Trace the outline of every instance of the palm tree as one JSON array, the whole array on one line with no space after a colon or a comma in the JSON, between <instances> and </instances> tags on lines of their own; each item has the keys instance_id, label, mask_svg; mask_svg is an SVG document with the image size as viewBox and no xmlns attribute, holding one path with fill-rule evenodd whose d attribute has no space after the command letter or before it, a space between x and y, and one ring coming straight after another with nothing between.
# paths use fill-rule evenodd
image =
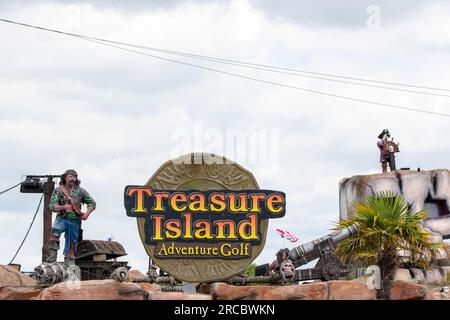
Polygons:
<instances>
[{"instance_id":1,"label":"palm tree","mask_svg":"<svg viewBox=\"0 0 450 320\"><path fill-rule=\"evenodd\" d=\"M401 262L398 254L400 250L409 253L411 264L424 268L428 265L425 256L440 245L431 242L431 235L423 227L421 223L428 216L424 210L410 214L408 205L402 195L395 195L391 192L381 192L367 198L367 202L354 204L353 209L354 215L347 220L343 220L337 223L336 230L342 229L354 224L359 228L357 233L339 243L336 252L339 257L346 263L357 261L366 267L375 264L379 266L381 273L381 290L377 292L379 298L388 300L395 271Z\"/></svg>"}]
</instances>

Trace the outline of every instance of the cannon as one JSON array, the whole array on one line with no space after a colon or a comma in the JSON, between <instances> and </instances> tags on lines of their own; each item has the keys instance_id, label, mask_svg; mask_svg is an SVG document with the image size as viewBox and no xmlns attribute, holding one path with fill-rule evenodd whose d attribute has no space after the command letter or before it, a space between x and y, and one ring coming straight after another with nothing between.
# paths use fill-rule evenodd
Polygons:
<instances>
[{"instance_id":1,"label":"cannon","mask_svg":"<svg viewBox=\"0 0 450 320\"><path fill-rule=\"evenodd\" d=\"M289 259L292 261L295 268L299 267L317 259L319 260L314 268L301 270L297 270L297 274L296 279L300 281L316 279L329 280L335 280L344 275L352 271L352 267L342 263L335 253L336 245L343 240L357 233L358 229L356 225L353 225L330 234L326 236L296 247L289 252Z\"/></svg>"},{"instance_id":2,"label":"cannon","mask_svg":"<svg viewBox=\"0 0 450 320\"><path fill-rule=\"evenodd\" d=\"M57 262L51 263L44 262L35 268L34 274L36 279L36 283L41 286L45 287L46 286L51 286L60 282L66 281L76 275L73 268L70 271L68 266L61 262Z\"/></svg>"},{"instance_id":3,"label":"cannon","mask_svg":"<svg viewBox=\"0 0 450 320\"><path fill-rule=\"evenodd\" d=\"M292 249L281 249L277 255L277 260L270 264L261 265L256 268L256 276L267 276L274 273L279 274L284 283L290 283L300 281L319 279L326 281L335 280L344 275L352 271L351 265L344 265L335 254L336 245L343 240L357 233L358 229L356 225L352 225L348 227L296 247ZM296 269L317 259L319 259L314 268L304 269Z\"/></svg>"}]
</instances>

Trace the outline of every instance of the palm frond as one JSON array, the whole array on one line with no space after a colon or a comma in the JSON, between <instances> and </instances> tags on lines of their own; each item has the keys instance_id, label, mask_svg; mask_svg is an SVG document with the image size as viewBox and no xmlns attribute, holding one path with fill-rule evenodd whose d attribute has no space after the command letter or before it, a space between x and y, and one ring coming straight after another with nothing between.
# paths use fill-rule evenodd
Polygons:
<instances>
[{"instance_id":1,"label":"palm frond","mask_svg":"<svg viewBox=\"0 0 450 320\"><path fill-rule=\"evenodd\" d=\"M427 215L424 210L414 213L409 212L408 204L403 196L395 194L390 192L382 192L368 197L366 202L354 203L352 206L353 216L346 220L337 222L334 229L339 230L355 224L358 226L358 233L344 240L338 244L336 253L344 260L348 261L355 259L372 263L376 257L380 257L387 254L392 255L397 259L397 251L401 249L411 253L411 256L423 256L423 252L427 250L431 250L436 247L431 241L431 235L423 229L422 224ZM419 264L425 259L415 258Z\"/></svg>"}]
</instances>

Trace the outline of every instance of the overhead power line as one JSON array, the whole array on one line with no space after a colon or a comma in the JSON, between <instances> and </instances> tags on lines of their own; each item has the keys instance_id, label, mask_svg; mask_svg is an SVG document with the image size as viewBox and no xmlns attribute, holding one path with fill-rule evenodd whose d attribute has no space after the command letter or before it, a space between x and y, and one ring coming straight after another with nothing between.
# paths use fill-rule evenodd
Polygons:
<instances>
[{"instance_id":1,"label":"overhead power line","mask_svg":"<svg viewBox=\"0 0 450 320\"><path fill-rule=\"evenodd\" d=\"M38 206L30 224L30 225L22 241L15 254L9 263L10 264L12 264L22 247L24 243L27 238L30 231L34 223L36 217L41 205L44 194L42 194Z\"/></svg>"},{"instance_id":2,"label":"overhead power line","mask_svg":"<svg viewBox=\"0 0 450 320\"><path fill-rule=\"evenodd\" d=\"M23 183L21 182L7 189L0 192L0 196L1 195L17 187Z\"/></svg>"},{"instance_id":3,"label":"overhead power line","mask_svg":"<svg viewBox=\"0 0 450 320\"><path fill-rule=\"evenodd\" d=\"M304 76L297 73L304 73L323 76L354 80L376 83L407 87L441 91L450 92L450 89L440 88L425 86L414 85L396 82L391 82L361 78L325 73L314 72L305 70L282 67L247 62L236 60L220 58L190 53L170 50L139 45L115 41L107 40L99 38L91 38L93 39L112 43L135 47L143 49L151 50L166 53L201 59L212 61L220 61L234 63L244 66L244 65L265 68L260 70L265 70L269 69L280 70L295 72L296 73L280 72L280 73ZM314 78L333 81L333 79L310 77ZM357 83L349 82L348 83L356 84Z\"/></svg>"},{"instance_id":4,"label":"overhead power line","mask_svg":"<svg viewBox=\"0 0 450 320\"><path fill-rule=\"evenodd\" d=\"M282 68L265 65L262 65L239 61L198 55L187 53L155 48L139 45L108 40L97 38L93 38L85 36L81 36L81 38L103 42L117 44L137 48L180 56L223 64L241 67L256 70L266 71L269 72L294 76L321 80L366 87L369 87L382 89L412 93L450 98L450 95L430 92L421 91L384 86L372 84L328 78L318 76L306 75L301 73L306 71ZM434 89L432 90L450 91L445 89ZM418 88L433 89L429 87L420 87ZM361 81L372 81L370 80L358 79ZM291 70L291 72L281 70ZM348 77L340 77L344 79ZM410 87L409 85L401 85Z\"/></svg>"},{"instance_id":5,"label":"overhead power line","mask_svg":"<svg viewBox=\"0 0 450 320\"><path fill-rule=\"evenodd\" d=\"M272 66L272 68L257 67L249 65L246 63L241 63L223 62L214 58L198 58L188 55L176 53L171 53L178 56L190 57L195 59L199 59L205 61L210 61L223 64L237 66L251 69L255 70L259 70L282 74L290 75L298 77L302 77L340 83L374 88L405 92L427 95L435 96L444 97L450 98L450 95L428 92L406 89L384 86L343 80L326 78L317 76L314 76L291 72L281 71L275 70ZM126 46L139 47L132 45L128 45ZM160 50L154 50L158 51L164 52Z\"/></svg>"},{"instance_id":6,"label":"overhead power line","mask_svg":"<svg viewBox=\"0 0 450 320\"><path fill-rule=\"evenodd\" d=\"M315 90L305 88L282 83L266 80L256 78L207 67L172 59L151 54L126 48L116 45L110 43L118 43L118 42L71 33L41 27L17 22L0 18L0 21L11 23L33 28L79 38L88 41L114 48L143 55L154 58L201 69L249 80L262 83L308 92L341 99L364 103L398 109L443 116L450 117L450 114L443 113L425 110L417 107L409 107L398 105L363 99L350 97L326 92ZM440 89L434 88L434 89L447 91L447 89Z\"/></svg>"},{"instance_id":7,"label":"overhead power line","mask_svg":"<svg viewBox=\"0 0 450 320\"><path fill-rule=\"evenodd\" d=\"M443 113L425 110L419 108L407 107L399 105L385 103L369 100L349 97L316 90L309 89L277 82L255 78L243 75L220 70L185 62L180 61L164 57L162 57L122 47L98 41L85 38L81 38L85 40L93 42L103 45L147 56L154 58L172 62L218 73L225 74L231 76L263 83L302 91L312 93L348 100L376 105L383 106L391 108L411 111L431 114L443 116L450 117L450 114Z\"/></svg>"},{"instance_id":8,"label":"overhead power line","mask_svg":"<svg viewBox=\"0 0 450 320\"><path fill-rule=\"evenodd\" d=\"M390 87L374 85L363 83L353 82L320 77L310 75L315 75L352 80L389 85L440 91L450 92L450 89L441 88L408 84L396 82L392 82L384 81L326 73L314 72L305 70L289 68L253 63L242 61L215 57L185 52L171 50L135 44L94 37L47 28L28 24L6 19L0 19L0 21L28 27L45 31L56 33L105 42L148 50L175 55L208 61L232 65L266 71L279 73L328 81L338 82L347 84L372 87L384 89L401 91L422 94L449 97L450 96L441 94ZM311 74L309 75L301 74L302 73Z\"/></svg>"},{"instance_id":9,"label":"overhead power line","mask_svg":"<svg viewBox=\"0 0 450 320\"><path fill-rule=\"evenodd\" d=\"M267 65L250 63L241 61L204 56L188 53L162 49L139 45L109 40L98 38L94 38L86 36L79 36L82 38L121 45L169 54L218 63L227 65L231 65L250 69L282 74L327 81L353 85L383 89L427 95L445 97L450 98L450 95L430 92L420 91L395 87L391 87L366 83L357 82L323 77L319 76L307 75L310 74L314 74L332 77L336 77L346 79L350 79L375 83L382 83L408 87L413 87L431 90L448 91L450 92L450 89L444 89L393 83L370 80L359 78L354 78L306 71L302 70L276 67Z\"/></svg>"}]
</instances>

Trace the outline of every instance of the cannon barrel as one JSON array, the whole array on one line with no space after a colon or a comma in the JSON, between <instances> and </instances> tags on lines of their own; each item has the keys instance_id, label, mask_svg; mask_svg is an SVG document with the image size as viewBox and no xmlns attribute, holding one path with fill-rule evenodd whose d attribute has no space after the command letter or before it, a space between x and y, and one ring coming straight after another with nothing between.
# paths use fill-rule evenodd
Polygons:
<instances>
[{"instance_id":1,"label":"cannon barrel","mask_svg":"<svg viewBox=\"0 0 450 320\"><path fill-rule=\"evenodd\" d=\"M45 286L50 286L67 280L71 277L71 273L72 269L70 271L68 266L61 262L57 262L51 263L43 262L39 266L35 268L36 281L38 285Z\"/></svg>"},{"instance_id":2,"label":"cannon barrel","mask_svg":"<svg viewBox=\"0 0 450 320\"><path fill-rule=\"evenodd\" d=\"M334 245L356 233L358 229L356 225L351 225L351 226L335 232L296 247L289 252L289 257L293 262L296 267L306 264L320 257L321 253L318 244L327 241L331 241Z\"/></svg>"}]
</instances>

